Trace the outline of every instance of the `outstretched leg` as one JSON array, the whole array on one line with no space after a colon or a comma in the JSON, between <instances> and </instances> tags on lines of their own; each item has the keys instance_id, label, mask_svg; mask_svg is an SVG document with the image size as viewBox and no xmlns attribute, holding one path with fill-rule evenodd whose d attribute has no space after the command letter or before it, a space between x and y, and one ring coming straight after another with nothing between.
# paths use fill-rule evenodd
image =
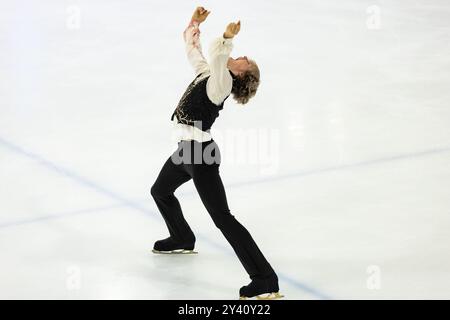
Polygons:
<instances>
[{"instance_id":1,"label":"outstretched leg","mask_svg":"<svg viewBox=\"0 0 450 320\"><path fill-rule=\"evenodd\" d=\"M239 259L249 275L253 279L265 279L276 274L260 250L250 234L244 226L240 224L230 212L228 206L224 187L219 174L219 164L214 164L210 165L204 164L200 164L190 166L194 183L202 201L217 227L219 228L234 250Z\"/></svg>"},{"instance_id":2,"label":"outstretched leg","mask_svg":"<svg viewBox=\"0 0 450 320\"><path fill-rule=\"evenodd\" d=\"M164 243L160 243L160 245L169 247L175 243L188 245L192 245L192 249L195 242L195 237L191 229L183 216L180 204L177 198L175 197L174 192L180 185L191 179L190 175L184 170L182 164L174 164L171 157L168 158L151 189L151 194L156 203L158 208L164 219L170 234L170 239L166 239Z\"/></svg>"}]
</instances>

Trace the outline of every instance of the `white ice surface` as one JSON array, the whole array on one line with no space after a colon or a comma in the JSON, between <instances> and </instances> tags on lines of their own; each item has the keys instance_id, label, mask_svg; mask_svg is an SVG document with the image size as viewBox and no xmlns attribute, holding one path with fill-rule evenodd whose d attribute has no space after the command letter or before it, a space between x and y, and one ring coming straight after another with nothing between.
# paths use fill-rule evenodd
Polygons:
<instances>
[{"instance_id":1,"label":"white ice surface","mask_svg":"<svg viewBox=\"0 0 450 320\"><path fill-rule=\"evenodd\" d=\"M242 24L232 56L246 55L259 62L262 80L258 94L244 109L229 99L215 124L214 136L226 158L220 169L232 212L250 231L280 276L280 287L288 299L349 298L450 298L450 5L447 0L389 1L332 0L310 1L205 1L201 4L213 12L201 28L205 54L210 40L222 33L227 23L241 18ZM118 299L236 299L238 288L248 282L247 275L220 232L215 227L190 182L176 191L185 214L197 236L198 256L160 256L149 254L154 241L167 236L167 231L148 190L176 144L171 141L170 115L193 75L184 53L182 33L198 1L87 1L16 0L0 2L0 298ZM270 142L269 159L259 156L256 162L238 163L237 156L246 156L247 137L256 132L260 145ZM243 132L244 148L240 152L232 136ZM375 278L380 280L378 289L367 287ZM370 265L379 268L380 274L369 274ZM79 29L76 16L80 12Z\"/></svg>"}]
</instances>

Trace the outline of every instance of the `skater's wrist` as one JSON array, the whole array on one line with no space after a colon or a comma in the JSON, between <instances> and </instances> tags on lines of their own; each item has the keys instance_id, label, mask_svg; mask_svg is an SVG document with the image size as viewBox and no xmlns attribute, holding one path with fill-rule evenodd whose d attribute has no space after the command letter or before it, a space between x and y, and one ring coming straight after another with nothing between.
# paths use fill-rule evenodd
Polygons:
<instances>
[{"instance_id":1,"label":"skater's wrist","mask_svg":"<svg viewBox=\"0 0 450 320\"><path fill-rule=\"evenodd\" d=\"M190 26L198 27L199 26L201 22L192 18L189 23L189 27Z\"/></svg>"},{"instance_id":2,"label":"skater's wrist","mask_svg":"<svg viewBox=\"0 0 450 320\"><path fill-rule=\"evenodd\" d=\"M235 36L229 33L225 32L223 34L223 38L226 39L231 39Z\"/></svg>"}]
</instances>

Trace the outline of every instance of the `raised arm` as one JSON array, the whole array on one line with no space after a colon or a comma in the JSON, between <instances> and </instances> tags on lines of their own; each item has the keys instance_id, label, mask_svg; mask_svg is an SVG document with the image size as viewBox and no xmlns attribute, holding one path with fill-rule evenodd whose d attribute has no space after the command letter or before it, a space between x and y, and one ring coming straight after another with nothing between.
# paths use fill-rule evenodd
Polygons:
<instances>
[{"instance_id":1,"label":"raised arm","mask_svg":"<svg viewBox=\"0 0 450 320\"><path fill-rule=\"evenodd\" d=\"M197 7L193 15L189 24L183 33L183 37L185 42L185 48L188 59L190 63L194 69L196 75L197 75L208 70L208 64L206 60L203 55L200 40L200 32L199 25L206 19L210 12L202 7Z\"/></svg>"},{"instance_id":2,"label":"raised arm","mask_svg":"<svg viewBox=\"0 0 450 320\"><path fill-rule=\"evenodd\" d=\"M231 23L228 25L226 30L221 37L216 38L211 44L209 51L210 63L209 65L211 73L207 83L207 90L208 96L212 102L218 105L231 93L232 85L232 79L227 66L229 57L233 47L232 39L240 31L240 21L237 23Z\"/></svg>"}]
</instances>

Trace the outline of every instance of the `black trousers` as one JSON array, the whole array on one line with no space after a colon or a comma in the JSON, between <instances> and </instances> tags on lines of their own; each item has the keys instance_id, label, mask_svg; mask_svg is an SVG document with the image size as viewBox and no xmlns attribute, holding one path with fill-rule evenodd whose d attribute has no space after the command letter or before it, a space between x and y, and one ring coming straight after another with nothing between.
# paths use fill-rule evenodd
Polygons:
<instances>
[{"instance_id":1,"label":"black trousers","mask_svg":"<svg viewBox=\"0 0 450 320\"><path fill-rule=\"evenodd\" d=\"M166 162L151 189L151 193L165 221L171 237L178 242L187 243L195 243L195 237L191 229L183 216L182 210L179 202L173 192L182 184L192 179L203 203L217 228L221 231L234 250L240 261L251 278L262 278L272 275L274 271L245 227L240 224L230 212L227 202L224 187L219 174L220 158L220 152L215 141L210 141L201 143L196 141L182 141L178 143L178 148Z\"/></svg>"}]
</instances>

